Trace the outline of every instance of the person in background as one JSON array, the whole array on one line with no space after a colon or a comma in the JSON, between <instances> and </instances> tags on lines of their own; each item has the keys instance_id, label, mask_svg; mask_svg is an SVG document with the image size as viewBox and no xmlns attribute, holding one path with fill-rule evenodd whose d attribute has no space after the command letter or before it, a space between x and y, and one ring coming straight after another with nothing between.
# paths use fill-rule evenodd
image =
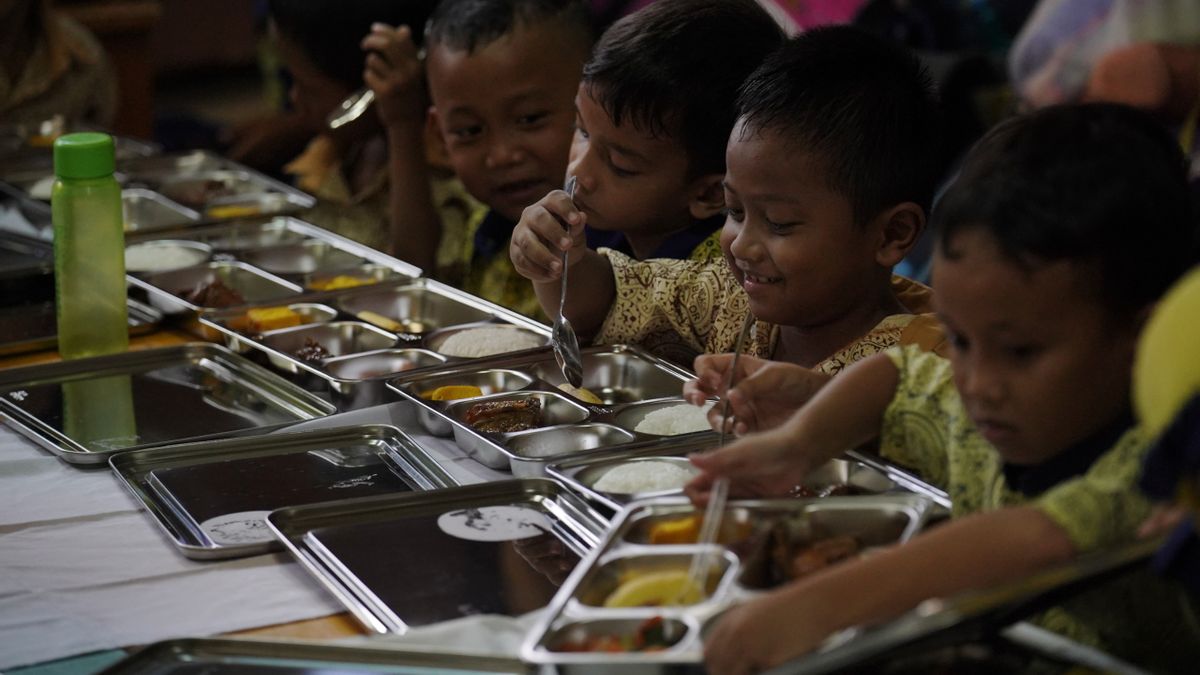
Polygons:
<instances>
[{"instance_id":1,"label":"person in background","mask_svg":"<svg viewBox=\"0 0 1200 675\"><path fill-rule=\"evenodd\" d=\"M812 650L835 630L892 618L926 600L1010 582L1081 555L1131 542L1151 508L1136 482L1148 445L1131 412L1130 377L1139 331L1155 302L1195 261L1184 159L1172 138L1150 117L1121 105L1052 107L1000 125L974 147L932 215L938 244L935 260L936 306L952 346L949 360L905 346L864 360L830 382L766 391L750 377L729 394L730 409L740 419L753 419L747 400L791 394L794 413L784 423L692 460L703 472L686 490L702 504L716 476L729 477L732 495L783 495L809 472L847 449L877 439L883 457L915 469L931 482L949 491L954 519L895 548L820 570L726 613L706 638L706 659L713 672L743 672L768 667ZM1147 575L1145 582L1101 589L1065 603L1036 619L1042 626L1158 670L1195 664L1200 635L1185 636L1187 624L1157 616L1179 609L1179 602ZM813 374L792 368L793 380L814 379Z\"/></svg>"},{"instance_id":2,"label":"person in background","mask_svg":"<svg viewBox=\"0 0 1200 675\"><path fill-rule=\"evenodd\" d=\"M91 33L77 22L54 9L49 0L0 0L0 122L7 124L40 124L60 115L63 127L82 122L104 127L111 125L117 106L117 83L106 53ZM54 139L47 135L47 144Z\"/></svg>"},{"instance_id":3,"label":"person in background","mask_svg":"<svg viewBox=\"0 0 1200 675\"><path fill-rule=\"evenodd\" d=\"M532 293L504 255L512 228L522 210L551 188L562 185L573 130L571 100L592 42L592 25L581 0L442 0L426 28L424 72L432 105L426 109L417 95L422 71L410 29L377 26L364 44L383 57L368 59L369 80L375 90L391 137L409 139L406 154L393 150L391 162L392 182L409 188L393 196L394 219L393 240L419 243L422 259L434 259L435 277L471 293L536 318L545 319ZM464 223L430 217L429 191L423 188L419 138L425 124L435 131L444 145L447 161L472 197L485 206Z\"/></svg>"},{"instance_id":4,"label":"person in background","mask_svg":"<svg viewBox=\"0 0 1200 675\"><path fill-rule=\"evenodd\" d=\"M745 352L759 357L792 362L829 373L899 341L935 347L941 340L932 318L914 316L927 308L929 289L892 276L891 271L921 233L932 192L943 171L939 147L939 109L924 70L911 54L878 38L849 27L825 27L802 34L775 51L748 79L737 98L738 117L728 140L722 199L700 202L706 207L725 206L726 218L719 238L725 261L637 260L613 250L585 248L581 226L593 224L592 202L585 188L577 194L583 208L576 208L563 192L553 193L523 215L510 250L519 270L533 281L545 308L557 308L560 251L567 250L570 269L566 313L581 337L600 344L637 343L674 362L690 363L697 354L730 352L749 312L758 320ZM605 171L625 170L628 158L598 147ZM557 217L571 224L570 238L552 236ZM590 104L580 95L581 112Z\"/></svg>"},{"instance_id":5,"label":"person in background","mask_svg":"<svg viewBox=\"0 0 1200 675\"><path fill-rule=\"evenodd\" d=\"M388 222L389 214L388 146L378 114L364 114L354 122L331 131L326 125L327 116L350 94L363 86L364 63L360 44L376 22L422 24L433 9L434 0L359 0L349 3L332 0L270 0L269 11L281 59L293 77L290 97L305 127L317 133L301 155L284 167L285 173L292 175L297 186L313 194L320 202L304 216L313 223L380 250L392 251Z\"/></svg>"}]
</instances>

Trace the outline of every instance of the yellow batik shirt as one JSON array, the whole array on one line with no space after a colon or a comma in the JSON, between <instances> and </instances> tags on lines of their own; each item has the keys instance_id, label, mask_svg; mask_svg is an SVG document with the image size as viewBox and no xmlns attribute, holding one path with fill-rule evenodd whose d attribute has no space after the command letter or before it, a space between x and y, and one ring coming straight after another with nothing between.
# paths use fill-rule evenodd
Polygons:
<instances>
[{"instance_id":1,"label":"yellow batik shirt","mask_svg":"<svg viewBox=\"0 0 1200 675\"><path fill-rule=\"evenodd\" d=\"M612 265L616 291L614 303L594 340L594 344L637 344L657 355L690 368L694 357L702 353L725 353L733 350L749 308L749 299L722 257L699 260L673 260L661 259L638 261L616 251L600 249ZM893 276L892 286L897 298L913 313L888 316L862 337L834 353L813 369L832 375L854 362L897 344L918 344L924 349L939 351L944 347L944 337L936 319L929 313L930 288L899 276ZM759 320L743 352L763 358L771 358L778 338L779 326Z\"/></svg>"},{"instance_id":2,"label":"yellow batik shirt","mask_svg":"<svg viewBox=\"0 0 1200 675\"><path fill-rule=\"evenodd\" d=\"M879 452L885 458L915 470L929 482L949 492L954 517L1020 505L1033 506L1060 527L1081 555L1131 542L1152 507L1136 486L1148 444L1136 428L1128 429L1081 474L1056 483L1035 496L1027 496L1008 485L1002 458L974 427L953 383L950 361L908 345L886 350L899 372L898 388L883 417ZM1083 643L1126 652L1126 657L1158 659L1170 655L1146 653L1143 639L1132 639L1131 624L1157 622L1164 613L1171 615L1183 606L1180 596L1156 579L1135 576L1043 613L1036 623ZM1176 621L1170 630L1182 627L1183 621Z\"/></svg>"}]
</instances>

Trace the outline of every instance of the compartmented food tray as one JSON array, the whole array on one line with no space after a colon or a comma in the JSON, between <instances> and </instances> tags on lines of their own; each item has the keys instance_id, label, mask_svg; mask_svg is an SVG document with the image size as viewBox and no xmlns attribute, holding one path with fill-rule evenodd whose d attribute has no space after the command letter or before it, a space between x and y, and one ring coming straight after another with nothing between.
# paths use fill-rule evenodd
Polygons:
<instances>
[{"instance_id":1,"label":"compartmented food tray","mask_svg":"<svg viewBox=\"0 0 1200 675\"><path fill-rule=\"evenodd\" d=\"M123 186L150 189L174 202L197 212L206 220L222 220L284 213L311 207L316 203L315 198L289 185L232 161L204 151L194 151L185 153L132 159L119 163L118 169L124 177Z\"/></svg>"},{"instance_id":2,"label":"compartmented food tray","mask_svg":"<svg viewBox=\"0 0 1200 675\"><path fill-rule=\"evenodd\" d=\"M564 576L599 539L604 525L587 503L556 482L539 478L390 496L373 497L281 509L268 516L270 528L302 565L371 631L403 633L409 628L478 613L519 615L546 605Z\"/></svg>"},{"instance_id":3,"label":"compartmented food tray","mask_svg":"<svg viewBox=\"0 0 1200 675\"><path fill-rule=\"evenodd\" d=\"M124 228L126 232L141 232L176 228L190 225L199 221L202 217L197 211L181 205L154 191L142 188L127 188L122 190Z\"/></svg>"},{"instance_id":4,"label":"compartmented food tray","mask_svg":"<svg viewBox=\"0 0 1200 675\"><path fill-rule=\"evenodd\" d=\"M128 237L128 249L156 246L199 247L209 252L214 260L179 269L173 256L161 256L162 270L142 269L130 273L131 290L167 313L193 315L227 308L291 303L339 289L410 279L420 274L419 269L368 247L295 218L278 217L268 221L208 226L185 231ZM219 339L220 335L195 323L190 328L206 339Z\"/></svg>"},{"instance_id":5,"label":"compartmented food tray","mask_svg":"<svg viewBox=\"0 0 1200 675\"><path fill-rule=\"evenodd\" d=\"M362 675L384 673L396 675L476 675L480 673L499 673L524 674L529 669L516 659L410 648L370 646L362 643L352 645L292 640L278 641L214 638L210 639L178 639L153 644L102 671L103 675L314 675Z\"/></svg>"},{"instance_id":6,"label":"compartmented food tray","mask_svg":"<svg viewBox=\"0 0 1200 675\"><path fill-rule=\"evenodd\" d=\"M118 453L109 458L112 469L178 548L188 557L202 559L234 557L261 553L278 546L267 527L264 517L276 508L364 496L443 488L455 484L440 466L401 430L388 425L368 425L306 432L276 434L252 438L223 439Z\"/></svg>"},{"instance_id":7,"label":"compartmented food tray","mask_svg":"<svg viewBox=\"0 0 1200 675\"><path fill-rule=\"evenodd\" d=\"M678 485L698 473L686 458L689 453L706 451L716 447L717 438L707 437L685 443L668 446L655 444L585 453L547 466L546 473L597 504L614 512L636 499L649 499L681 495L682 487L664 487ZM821 498L835 496L858 496L902 492L915 492L938 502L943 493L902 473L896 468L881 462L871 462L858 453L850 452L841 458L833 459L809 474L793 492L793 496L801 498Z\"/></svg>"},{"instance_id":8,"label":"compartmented food tray","mask_svg":"<svg viewBox=\"0 0 1200 675\"><path fill-rule=\"evenodd\" d=\"M616 448L633 444L680 444L714 436L701 409L681 399L682 385L693 376L687 371L630 345L588 347L583 350L583 392L569 391L550 349L485 359L428 370L406 373L391 380L387 386L418 405L418 417L425 429L435 435L452 435L462 449L490 468L509 469L518 477L542 476L548 463L597 448ZM445 395L467 395L453 400L430 400ZM653 422L644 422L653 413Z\"/></svg>"},{"instance_id":9,"label":"compartmented food tray","mask_svg":"<svg viewBox=\"0 0 1200 675\"><path fill-rule=\"evenodd\" d=\"M0 371L0 411L11 427L70 463L86 464L104 463L113 452L150 447L189 440L264 433L291 423L321 417L335 412L332 405L220 346L204 343L191 344L24 367Z\"/></svg>"},{"instance_id":10,"label":"compartmented food tray","mask_svg":"<svg viewBox=\"0 0 1200 675\"><path fill-rule=\"evenodd\" d=\"M545 344L549 328L524 316L429 279L414 279L339 290L311 296L307 303L280 304L292 310L297 325L266 330L244 309L208 313L200 318L200 324L234 350L276 368L294 381L310 389L328 391L336 404L344 410L379 404L387 400L385 381L399 372L437 367L450 361L464 362L463 358L439 353L447 336L473 329L508 332L533 346Z\"/></svg>"},{"instance_id":11,"label":"compartmented food tray","mask_svg":"<svg viewBox=\"0 0 1200 675\"><path fill-rule=\"evenodd\" d=\"M723 610L787 582L877 547L906 541L921 529L932 502L912 494L858 497L834 497L818 500L761 500L729 502L715 543L709 550L712 563L703 591L686 585L689 564L699 549L696 543L701 515L686 499L668 498L635 502L619 512L605 539L572 573L522 647L522 660L563 670L644 666L654 669L675 664L699 664L702 658L702 634L709 621ZM634 651L659 646L661 651Z\"/></svg>"}]
</instances>

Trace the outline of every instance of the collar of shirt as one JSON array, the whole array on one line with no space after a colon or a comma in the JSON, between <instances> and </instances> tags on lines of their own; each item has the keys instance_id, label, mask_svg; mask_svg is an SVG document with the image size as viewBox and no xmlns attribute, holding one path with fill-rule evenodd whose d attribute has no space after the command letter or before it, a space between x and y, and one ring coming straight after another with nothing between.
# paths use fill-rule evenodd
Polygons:
<instances>
[{"instance_id":1,"label":"collar of shirt","mask_svg":"<svg viewBox=\"0 0 1200 675\"><path fill-rule=\"evenodd\" d=\"M724 224L724 215L717 215L695 223L684 230L672 235L656 248L648 258L688 259L695 248ZM636 258L623 232L615 231L605 231L595 230L589 227L585 231L588 247L594 250L603 247L612 249Z\"/></svg>"},{"instance_id":2,"label":"collar of shirt","mask_svg":"<svg viewBox=\"0 0 1200 675\"><path fill-rule=\"evenodd\" d=\"M473 259L489 259L503 252L507 256L505 249L516 224L494 210L489 210L476 230L474 237Z\"/></svg>"},{"instance_id":3,"label":"collar of shirt","mask_svg":"<svg viewBox=\"0 0 1200 675\"><path fill-rule=\"evenodd\" d=\"M1003 469L1006 482L1010 488L1027 497L1037 496L1056 485L1072 478L1085 474L1096 460L1112 448L1124 433L1135 425L1131 410L1126 410L1115 420L1092 435L1044 462L1036 465L1022 466L1005 463Z\"/></svg>"}]
</instances>

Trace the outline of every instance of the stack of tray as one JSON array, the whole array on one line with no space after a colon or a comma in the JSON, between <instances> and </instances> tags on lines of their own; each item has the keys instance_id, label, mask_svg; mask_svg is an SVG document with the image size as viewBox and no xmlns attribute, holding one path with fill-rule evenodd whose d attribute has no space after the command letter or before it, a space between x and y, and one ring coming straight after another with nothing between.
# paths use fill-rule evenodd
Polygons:
<instances>
[{"instance_id":1,"label":"stack of tray","mask_svg":"<svg viewBox=\"0 0 1200 675\"><path fill-rule=\"evenodd\" d=\"M80 359L0 371L0 412L11 427L72 464L103 464L113 452L151 447L189 440L259 434L297 422L332 414L333 405L216 344L196 343L181 346Z\"/></svg>"},{"instance_id":2,"label":"stack of tray","mask_svg":"<svg viewBox=\"0 0 1200 675\"><path fill-rule=\"evenodd\" d=\"M933 503L919 495L889 495L869 497L832 497L821 500L762 500L730 502L725 512L721 534L712 549L713 566L706 585L708 596L694 603L665 606L605 606L617 588L641 575L670 571L685 572L698 549L693 533L690 543L654 543L654 533L664 524L699 515L686 499L672 498L639 501L619 512L606 537L571 574L538 624L532 630L522 650L522 659L535 664L555 666L564 671L643 666L658 672L674 665L698 665L702 659L702 636L706 625L724 609L769 590L783 573L776 551L779 531L786 531L797 550L829 537L852 537L862 550L909 540L923 525ZM674 634L675 640L662 651L603 653L588 650L597 638L631 636L639 626L657 618Z\"/></svg>"},{"instance_id":3,"label":"stack of tray","mask_svg":"<svg viewBox=\"0 0 1200 675\"><path fill-rule=\"evenodd\" d=\"M676 445L715 435L710 429L674 436L658 436L634 430L647 414L670 406L687 405L681 397L682 385L693 376L687 371L635 347L618 345L590 347L583 350L583 386L603 401L600 405L587 403L559 388L565 381L549 349L494 357L406 373L392 379L387 386L417 405L419 421L431 435L453 436L461 448L484 465L497 469L510 469L517 478L542 476L548 464L591 449L647 445ZM539 427L510 433L487 433L478 431L466 422L468 411L476 404L512 400L537 400L542 408L542 423ZM425 398L429 391L448 385L478 386L485 396L449 401L433 401Z\"/></svg>"}]
</instances>

